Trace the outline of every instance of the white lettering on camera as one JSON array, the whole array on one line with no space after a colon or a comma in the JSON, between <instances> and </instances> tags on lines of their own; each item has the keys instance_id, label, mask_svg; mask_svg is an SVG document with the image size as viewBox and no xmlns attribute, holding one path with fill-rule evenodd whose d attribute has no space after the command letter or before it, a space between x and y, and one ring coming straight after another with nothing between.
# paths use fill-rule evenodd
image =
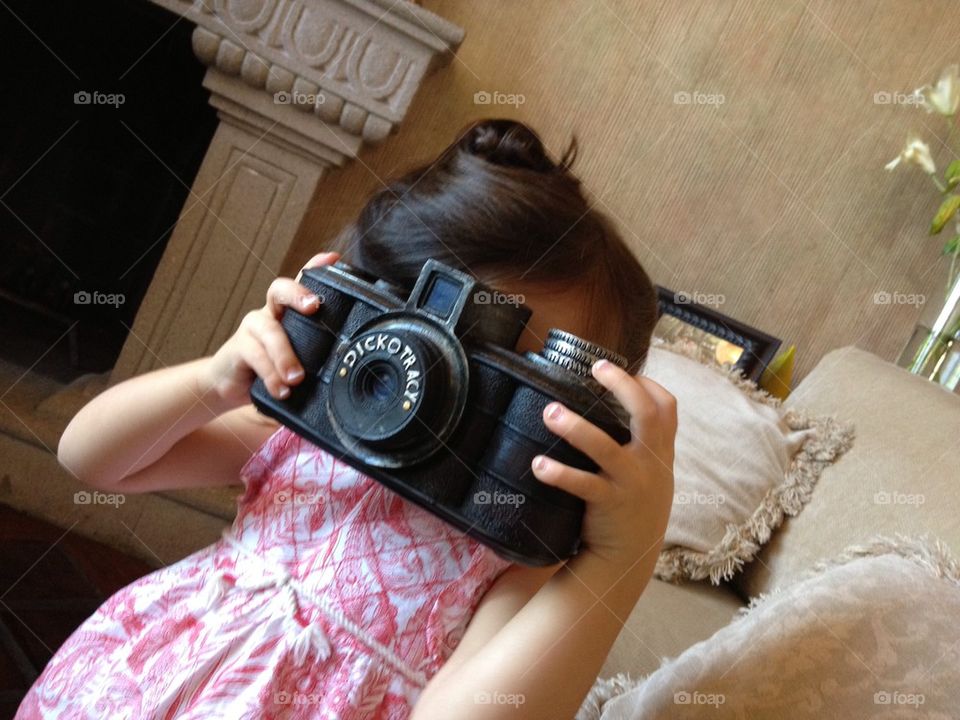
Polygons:
<instances>
[{"instance_id":1,"label":"white lettering on camera","mask_svg":"<svg viewBox=\"0 0 960 720\"><path fill-rule=\"evenodd\" d=\"M414 351L398 337L384 333L378 333L365 336L356 342L345 354L342 361L342 367L352 369L358 360L367 354L379 351L384 351L391 355L399 355L401 363L406 373L404 384L404 398L414 404L418 401L421 388L421 373L416 367L419 363Z\"/></svg>"}]
</instances>

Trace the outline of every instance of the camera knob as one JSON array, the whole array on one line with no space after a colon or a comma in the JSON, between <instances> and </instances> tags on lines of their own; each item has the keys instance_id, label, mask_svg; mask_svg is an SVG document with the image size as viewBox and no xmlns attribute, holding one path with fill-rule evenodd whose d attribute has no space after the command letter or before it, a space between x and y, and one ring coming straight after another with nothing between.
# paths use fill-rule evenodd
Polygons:
<instances>
[{"instance_id":1,"label":"camera knob","mask_svg":"<svg viewBox=\"0 0 960 720\"><path fill-rule=\"evenodd\" d=\"M600 359L605 359L624 369L627 367L627 360L617 353L565 331L554 328L549 330L541 355L552 363L565 368L582 377L589 377L592 365Z\"/></svg>"}]
</instances>

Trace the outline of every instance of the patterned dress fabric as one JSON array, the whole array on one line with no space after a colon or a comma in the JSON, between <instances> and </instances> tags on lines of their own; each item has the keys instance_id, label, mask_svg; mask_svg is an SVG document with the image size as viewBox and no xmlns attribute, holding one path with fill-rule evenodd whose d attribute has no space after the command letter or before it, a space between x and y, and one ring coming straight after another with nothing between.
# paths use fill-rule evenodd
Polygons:
<instances>
[{"instance_id":1,"label":"patterned dress fabric","mask_svg":"<svg viewBox=\"0 0 960 720\"><path fill-rule=\"evenodd\" d=\"M325 718L342 720L408 717L422 688L452 653L483 593L510 564L485 546L282 427L266 441L240 472L246 491L238 500L238 516L218 542L145 577L114 594L74 632L52 658L20 706L16 720L85 718L278 719Z\"/></svg>"}]
</instances>

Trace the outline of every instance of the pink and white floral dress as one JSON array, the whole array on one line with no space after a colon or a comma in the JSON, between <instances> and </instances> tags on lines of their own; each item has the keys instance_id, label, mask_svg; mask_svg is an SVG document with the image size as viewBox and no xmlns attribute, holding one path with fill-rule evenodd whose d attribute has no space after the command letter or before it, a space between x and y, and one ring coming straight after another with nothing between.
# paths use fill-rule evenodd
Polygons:
<instances>
[{"instance_id":1,"label":"pink and white floral dress","mask_svg":"<svg viewBox=\"0 0 960 720\"><path fill-rule=\"evenodd\" d=\"M407 718L423 686L451 655L483 593L510 563L448 524L344 464L287 429L281 427L249 460L240 474L247 491L238 500L238 516L218 542L137 581L110 597L59 649L22 702L16 719L53 718L178 718L190 720L264 718Z\"/></svg>"}]
</instances>

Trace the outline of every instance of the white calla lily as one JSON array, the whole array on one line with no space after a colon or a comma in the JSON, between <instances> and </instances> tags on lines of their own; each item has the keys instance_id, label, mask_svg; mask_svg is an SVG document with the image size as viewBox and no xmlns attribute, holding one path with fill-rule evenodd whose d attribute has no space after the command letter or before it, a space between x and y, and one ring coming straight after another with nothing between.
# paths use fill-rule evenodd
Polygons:
<instances>
[{"instance_id":1,"label":"white calla lily","mask_svg":"<svg viewBox=\"0 0 960 720\"><path fill-rule=\"evenodd\" d=\"M920 98L921 104L928 113L936 112L947 117L952 117L960 106L960 66L954 64L944 69L935 86L927 85L914 91Z\"/></svg>"},{"instance_id":2,"label":"white calla lily","mask_svg":"<svg viewBox=\"0 0 960 720\"><path fill-rule=\"evenodd\" d=\"M897 157L885 166L887 170L892 171L902 162L914 164L922 168L925 173L933 175L936 171L936 167L931 155L929 146L921 140L914 137L909 138L905 147Z\"/></svg>"}]
</instances>

